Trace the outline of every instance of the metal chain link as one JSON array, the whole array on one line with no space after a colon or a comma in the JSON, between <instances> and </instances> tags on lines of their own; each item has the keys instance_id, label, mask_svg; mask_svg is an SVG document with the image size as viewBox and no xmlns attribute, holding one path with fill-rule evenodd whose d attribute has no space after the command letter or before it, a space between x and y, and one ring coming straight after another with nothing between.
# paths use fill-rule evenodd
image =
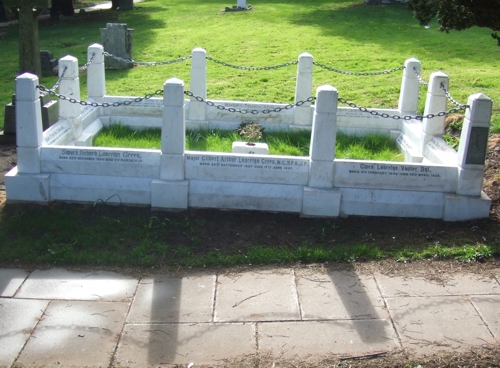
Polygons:
<instances>
[{"instance_id":1,"label":"metal chain link","mask_svg":"<svg viewBox=\"0 0 500 368\"><path fill-rule=\"evenodd\" d=\"M423 86L428 86L428 83L423 80L417 71L418 70L414 67L413 69L416 76L420 84L425 85Z\"/></svg>"},{"instance_id":2,"label":"metal chain link","mask_svg":"<svg viewBox=\"0 0 500 368\"><path fill-rule=\"evenodd\" d=\"M59 86L68 68L67 69L67 65L62 72L60 76L55 84L49 91L55 91Z\"/></svg>"},{"instance_id":3,"label":"metal chain link","mask_svg":"<svg viewBox=\"0 0 500 368\"><path fill-rule=\"evenodd\" d=\"M313 64L321 68L334 72L342 74L358 76L370 76L386 74L390 74L390 73L404 69L405 67L404 65L391 69L382 71L372 72L356 72L346 71L330 67L326 65L318 63L313 61Z\"/></svg>"},{"instance_id":4,"label":"metal chain link","mask_svg":"<svg viewBox=\"0 0 500 368\"><path fill-rule=\"evenodd\" d=\"M355 103L347 101L346 99L338 97L338 100L343 103L347 104L350 107L355 108L361 111L369 114L375 116L379 116L383 118L391 118L397 120L423 120L424 118L431 119L435 117L441 117L451 113L455 113L468 107L466 106L462 108L456 109L451 109L446 111L442 111L437 113L432 113L425 115L417 115L413 116L409 115L402 116L398 115L392 115L385 113L380 113L376 111L367 109L366 107L358 107Z\"/></svg>"},{"instance_id":5,"label":"metal chain link","mask_svg":"<svg viewBox=\"0 0 500 368\"><path fill-rule=\"evenodd\" d=\"M151 98L157 95L162 95L164 90L158 90L150 94L147 94L143 97L139 97L121 102L105 103L92 102L84 101L80 101L55 92L56 91L52 89L48 89L42 85L38 85L37 88L41 91L50 95L58 98L61 100L69 101L71 103L79 104L83 106L102 107L113 107L126 106L130 105L135 102L137 103Z\"/></svg>"},{"instance_id":6,"label":"metal chain link","mask_svg":"<svg viewBox=\"0 0 500 368\"><path fill-rule=\"evenodd\" d=\"M213 106L220 110L225 110L232 113L251 114L267 114L275 112L280 112L283 110L289 110L297 106L301 106L308 102L313 102L316 98L312 96L303 101L299 101L294 104L288 104L282 107L277 107L273 109L266 109L262 110L252 109L245 109L229 108L223 105L216 104L212 101L206 100L199 96L195 95L190 91L186 91L184 92L187 96L195 98L198 102L202 102L209 106Z\"/></svg>"},{"instance_id":7,"label":"metal chain link","mask_svg":"<svg viewBox=\"0 0 500 368\"><path fill-rule=\"evenodd\" d=\"M81 71L86 70L88 67L92 62L95 56L95 53L93 53L89 61L81 67L78 69Z\"/></svg>"},{"instance_id":8,"label":"metal chain link","mask_svg":"<svg viewBox=\"0 0 500 368\"><path fill-rule=\"evenodd\" d=\"M297 60L273 66L257 67L240 66L227 63L226 62L215 59L207 55L206 59L214 62L221 65L237 69L254 71L267 70L272 70L281 68L286 67L292 65L298 64Z\"/></svg>"},{"instance_id":9,"label":"metal chain link","mask_svg":"<svg viewBox=\"0 0 500 368\"><path fill-rule=\"evenodd\" d=\"M139 66L148 66L165 65L172 64L174 63L183 61L191 58L192 56L190 55L167 61L155 62L139 62L132 60L122 58L104 51L103 53L104 55L115 59L123 62Z\"/></svg>"},{"instance_id":10,"label":"metal chain link","mask_svg":"<svg viewBox=\"0 0 500 368\"><path fill-rule=\"evenodd\" d=\"M445 87L443 83L441 83L440 86L441 90L442 88L448 100L455 105L458 109L463 110L464 110L467 108L469 108L469 105L463 104L461 104L452 97L449 93Z\"/></svg>"}]
</instances>

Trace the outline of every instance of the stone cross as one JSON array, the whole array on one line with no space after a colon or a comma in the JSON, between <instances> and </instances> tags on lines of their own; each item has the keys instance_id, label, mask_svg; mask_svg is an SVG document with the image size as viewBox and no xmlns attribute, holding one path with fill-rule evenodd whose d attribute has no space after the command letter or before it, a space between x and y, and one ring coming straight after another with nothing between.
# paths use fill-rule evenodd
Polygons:
<instances>
[{"instance_id":1,"label":"stone cross","mask_svg":"<svg viewBox=\"0 0 500 368\"><path fill-rule=\"evenodd\" d=\"M41 65L39 47L39 36L37 16L48 6L48 0L4 0L5 6L19 8L19 73L29 72L33 73L40 77L41 77Z\"/></svg>"}]
</instances>

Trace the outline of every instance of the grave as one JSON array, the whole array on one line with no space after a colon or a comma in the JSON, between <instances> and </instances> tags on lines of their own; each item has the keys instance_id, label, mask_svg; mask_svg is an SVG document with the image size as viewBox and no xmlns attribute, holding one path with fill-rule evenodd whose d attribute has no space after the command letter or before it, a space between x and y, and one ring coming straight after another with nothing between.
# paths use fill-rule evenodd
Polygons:
<instances>
[{"instance_id":1,"label":"grave","mask_svg":"<svg viewBox=\"0 0 500 368\"><path fill-rule=\"evenodd\" d=\"M52 76L56 74L55 69L57 67L58 61L55 57L54 59L52 52L51 52L47 50L41 50L40 53L41 66L41 70L42 76Z\"/></svg>"},{"instance_id":2,"label":"grave","mask_svg":"<svg viewBox=\"0 0 500 368\"><path fill-rule=\"evenodd\" d=\"M446 110L447 99L442 86L448 89L448 76L440 72L432 73L428 88L424 115L435 114L435 118L415 119L395 119L391 116L414 115L418 106L420 62L416 59L407 59L403 73L398 109L367 109L379 113L373 114L349 107L338 107L338 90L326 84L316 89L315 104L288 105L276 103L210 100L213 104L208 105L193 96L200 96L206 101L206 51L199 48L193 50L189 99L185 97L184 82L174 78L165 81L162 98L139 99L106 95L103 46L95 44L88 48L88 60L94 58L87 71L88 98L86 106L61 99L58 122L44 132L42 127L37 76L27 73L16 78L16 95L18 165L5 176L7 200L36 202L65 201L92 203L102 200L107 203L150 206L155 209L184 210L190 208L238 209L296 213L305 216L337 217L354 215L373 216L419 217L459 221L489 216L490 200L482 191L482 179L492 102L482 94L470 95L458 152L449 147L442 138L445 118L437 113ZM312 131L309 156L301 157L254 154L189 151L185 149L186 128L236 129L242 121L260 123L267 131L307 129ZM395 139L405 157L405 163L340 159L335 158L336 131L343 131L349 134L383 133ZM136 128L161 127L161 146L159 150L92 147L92 139L104 125L118 123ZM80 101L78 60L70 55L59 60L59 70L68 69L61 81L59 92ZM299 54L295 101L302 101L312 95L312 54ZM243 114L242 109L275 110L272 114Z\"/></svg>"},{"instance_id":3,"label":"grave","mask_svg":"<svg viewBox=\"0 0 500 368\"><path fill-rule=\"evenodd\" d=\"M102 42L104 47L104 51L117 57L127 60L132 60L132 35L134 30L127 27L127 24L113 23L107 23L106 28L100 28ZM116 69L126 69L134 67L132 63L106 56L106 67Z\"/></svg>"}]
</instances>

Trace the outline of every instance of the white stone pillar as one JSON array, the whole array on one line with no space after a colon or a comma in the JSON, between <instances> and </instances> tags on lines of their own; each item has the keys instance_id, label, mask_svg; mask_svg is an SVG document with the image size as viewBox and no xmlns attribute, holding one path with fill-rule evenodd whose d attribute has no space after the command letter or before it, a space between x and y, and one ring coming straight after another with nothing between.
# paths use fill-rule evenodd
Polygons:
<instances>
[{"instance_id":1,"label":"white stone pillar","mask_svg":"<svg viewBox=\"0 0 500 368\"><path fill-rule=\"evenodd\" d=\"M88 98L92 98L98 102L102 102L102 98L105 96L106 92L105 76L104 49L102 45L95 43L88 47L87 56L87 62L92 59L92 62L88 65L87 72L87 92Z\"/></svg>"},{"instance_id":2,"label":"white stone pillar","mask_svg":"<svg viewBox=\"0 0 500 368\"><path fill-rule=\"evenodd\" d=\"M466 112L461 134L458 152L458 172L457 195L478 196L481 194L483 178L483 173L487 148L490 122L492 111L492 100L483 94L479 93L469 97L468 102L469 107Z\"/></svg>"},{"instance_id":3,"label":"white stone pillar","mask_svg":"<svg viewBox=\"0 0 500 368\"><path fill-rule=\"evenodd\" d=\"M237 6L238 8L242 8L245 9L246 7L246 0L237 0Z\"/></svg>"},{"instance_id":4,"label":"white stone pillar","mask_svg":"<svg viewBox=\"0 0 500 368\"><path fill-rule=\"evenodd\" d=\"M17 152L17 169L19 173L28 173L35 174L41 172L40 153L40 149L43 139L42 118L39 91L37 87L39 80L37 76L29 73L24 73L16 78L16 101L15 105L16 113L16 130Z\"/></svg>"},{"instance_id":5,"label":"white stone pillar","mask_svg":"<svg viewBox=\"0 0 500 368\"><path fill-rule=\"evenodd\" d=\"M448 76L442 72L435 72L431 74L429 83L424 112L424 115L435 114L439 112L446 111L447 103L447 99L444 91L441 87L442 83L448 91L449 80ZM444 134L445 116L436 117L430 119L426 118L423 119L422 128L425 135L437 136L436 135L442 136Z\"/></svg>"},{"instance_id":6,"label":"white stone pillar","mask_svg":"<svg viewBox=\"0 0 500 368\"><path fill-rule=\"evenodd\" d=\"M312 94L312 83L313 61L313 56L308 53L303 53L299 55L295 97L295 103L307 100ZM311 126L312 118L311 102L307 102L302 105L294 107L294 125Z\"/></svg>"},{"instance_id":7,"label":"white stone pillar","mask_svg":"<svg viewBox=\"0 0 500 368\"><path fill-rule=\"evenodd\" d=\"M161 142L161 150L162 154L160 172L160 179L167 180L184 180L184 174L185 131L184 100L184 82L176 78L173 78L166 81L164 85L164 99L162 131Z\"/></svg>"},{"instance_id":8,"label":"white stone pillar","mask_svg":"<svg viewBox=\"0 0 500 368\"><path fill-rule=\"evenodd\" d=\"M82 125L78 118L80 115L82 106L78 103L70 102L70 98L80 102L79 68L78 70L78 59L72 56L68 55L59 60L59 67L58 72L61 79L59 90L59 94L66 96L65 100L59 99L59 117L68 121L73 131L73 138L76 140L82 135Z\"/></svg>"},{"instance_id":9,"label":"white stone pillar","mask_svg":"<svg viewBox=\"0 0 500 368\"><path fill-rule=\"evenodd\" d=\"M194 95L202 97L205 101L207 97L206 80L206 51L201 48L195 48L192 52L191 73L190 86L190 90ZM189 111L188 115L190 120L206 120L206 103L197 101L194 97L190 97Z\"/></svg>"},{"instance_id":10,"label":"white stone pillar","mask_svg":"<svg viewBox=\"0 0 500 368\"><path fill-rule=\"evenodd\" d=\"M318 188L333 188L333 167L335 155L337 116L336 116L338 101L338 90L330 85L319 86L316 94L317 100L316 99L315 111L312 126L312 131L310 149L310 161L308 186Z\"/></svg>"},{"instance_id":11,"label":"white stone pillar","mask_svg":"<svg viewBox=\"0 0 500 368\"><path fill-rule=\"evenodd\" d=\"M420 84L416 74L417 72L420 76L421 70L421 64L419 60L414 58L410 58L405 61L405 70L404 68L400 94L398 108L402 116L405 115L415 114L418 108L419 90Z\"/></svg>"}]
</instances>

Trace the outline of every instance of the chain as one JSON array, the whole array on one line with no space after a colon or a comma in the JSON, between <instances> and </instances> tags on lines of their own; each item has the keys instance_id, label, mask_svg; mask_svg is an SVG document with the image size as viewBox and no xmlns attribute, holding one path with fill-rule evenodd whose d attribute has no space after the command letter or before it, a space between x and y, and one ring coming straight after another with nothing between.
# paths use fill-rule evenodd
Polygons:
<instances>
[{"instance_id":1,"label":"chain","mask_svg":"<svg viewBox=\"0 0 500 368\"><path fill-rule=\"evenodd\" d=\"M214 62L221 65L237 69L253 71L268 70L272 70L281 68L286 67L292 65L298 64L298 61L292 61L285 63L277 65L272 66L258 67L239 66L227 63L226 62L215 59L207 55L206 59Z\"/></svg>"},{"instance_id":2,"label":"chain","mask_svg":"<svg viewBox=\"0 0 500 368\"><path fill-rule=\"evenodd\" d=\"M82 71L88 68L88 67L92 62L95 56L95 53L93 53L89 61L81 67L80 66L79 70Z\"/></svg>"},{"instance_id":3,"label":"chain","mask_svg":"<svg viewBox=\"0 0 500 368\"><path fill-rule=\"evenodd\" d=\"M417 71L418 70L414 67L413 69L416 76L420 84L425 85L423 86L428 86L428 83L423 80Z\"/></svg>"},{"instance_id":4,"label":"chain","mask_svg":"<svg viewBox=\"0 0 500 368\"><path fill-rule=\"evenodd\" d=\"M213 101L205 100L200 96L196 96L190 91L186 91L184 92L187 96L195 98L198 102L202 102L209 106L213 106L220 110L225 110L232 113L251 114L267 114L275 112L280 112L283 110L289 110L297 106L301 106L308 102L313 102L316 98L312 96L303 101L299 101L294 104L288 104L282 107L277 107L273 109L266 109L262 110L250 109L252 110L245 109L229 108L223 105L213 103Z\"/></svg>"},{"instance_id":5,"label":"chain","mask_svg":"<svg viewBox=\"0 0 500 368\"><path fill-rule=\"evenodd\" d=\"M454 99L452 97L446 89L443 83L441 83L440 86L443 90L448 100L454 104L459 110L464 110L467 108L469 108L469 105L463 104L461 104Z\"/></svg>"},{"instance_id":6,"label":"chain","mask_svg":"<svg viewBox=\"0 0 500 368\"><path fill-rule=\"evenodd\" d=\"M382 71L374 72L357 72L345 71L327 66L326 65L315 62L312 63L317 66L325 69L330 71L342 74L358 76L370 76L386 74L390 74L390 73L404 69L405 67L404 65L391 69Z\"/></svg>"},{"instance_id":7,"label":"chain","mask_svg":"<svg viewBox=\"0 0 500 368\"><path fill-rule=\"evenodd\" d=\"M397 120L423 120L424 118L431 119L437 117L441 117L451 113L456 113L468 107L469 106L461 105L465 107L455 109L451 109L446 111L442 111L437 113L433 113L425 115L417 115L413 116L409 115L402 116L396 115L392 115L385 113L380 113L373 110L369 110L365 107L359 107L354 103L350 102L343 98L338 97L338 100L343 103L347 104L350 107L355 108L361 111L369 114L375 116L379 116L383 118L391 118Z\"/></svg>"},{"instance_id":8,"label":"chain","mask_svg":"<svg viewBox=\"0 0 500 368\"><path fill-rule=\"evenodd\" d=\"M62 72L61 75L55 84L49 91L55 91L59 86L67 70L67 65Z\"/></svg>"},{"instance_id":9,"label":"chain","mask_svg":"<svg viewBox=\"0 0 500 368\"><path fill-rule=\"evenodd\" d=\"M47 93L52 96L55 96L61 100L65 100L71 103L79 104L83 106L102 107L113 107L126 106L130 105L135 102L136 103L149 99L157 95L162 95L164 90L158 90L150 94L147 94L143 97L139 97L121 102L105 103L92 102L84 101L80 101L73 98L69 98L64 95L56 93L54 89L48 89L42 85L38 85L37 88L41 91Z\"/></svg>"},{"instance_id":10,"label":"chain","mask_svg":"<svg viewBox=\"0 0 500 368\"><path fill-rule=\"evenodd\" d=\"M123 62L139 66L148 66L165 65L172 64L174 63L183 61L191 58L192 56L190 55L167 61L155 62L139 62L132 60L122 58L104 51L103 53L104 55L115 59Z\"/></svg>"}]
</instances>

